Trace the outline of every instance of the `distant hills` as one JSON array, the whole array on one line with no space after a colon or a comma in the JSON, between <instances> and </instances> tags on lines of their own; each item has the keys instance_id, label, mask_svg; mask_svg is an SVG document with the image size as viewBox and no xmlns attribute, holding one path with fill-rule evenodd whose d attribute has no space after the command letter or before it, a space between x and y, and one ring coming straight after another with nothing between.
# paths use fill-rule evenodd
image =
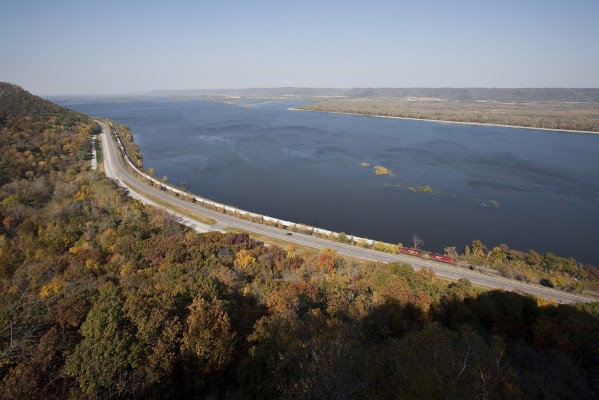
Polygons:
<instances>
[{"instance_id":1,"label":"distant hills","mask_svg":"<svg viewBox=\"0 0 599 400\"><path fill-rule=\"evenodd\" d=\"M437 278L431 270L413 271L409 265L398 263L385 264L346 259L327 248L321 252L302 246L267 246L243 233L196 233L160 210L138 204L101 173L90 171L90 161L78 156L90 152L90 135L98 128L90 118L53 105L13 85L0 85L0 249L0 399L101 399L220 398L243 399L332 398L377 399L393 398L534 399L547 397L573 399L599 399L599 303L567 305L498 290L479 290L466 279L452 282ZM572 291L598 290L599 270L550 253L520 252L504 245L488 249L475 239L463 259L477 266L492 262L499 273ZM437 106L464 104L434 101ZM377 99L373 102L392 103L398 100Z\"/></svg>"},{"instance_id":2,"label":"distant hills","mask_svg":"<svg viewBox=\"0 0 599 400\"><path fill-rule=\"evenodd\" d=\"M536 101L581 102L599 102L599 88L543 88L379 88L373 89L369 88L363 89L357 88L349 90L346 94L349 97L355 97L359 98L370 97L380 97L401 98L412 97L435 98L447 100L471 101L529 102Z\"/></svg>"},{"instance_id":3,"label":"distant hills","mask_svg":"<svg viewBox=\"0 0 599 400\"><path fill-rule=\"evenodd\" d=\"M329 97L364 98L413 98L434 99L454 101L486 101L509 102L599 102L599 88L354 88L350 89L338 88L313 88L282 87L278 88L217 89L171 90L152 91L148 95L155 96L209 97Z\"/></svg>"},{"instance_id":4,"label":"distant hills","mask_svg":"<svg viewBox=\"0 0 599 400\"><path fill-rule=\"evenodd\" d=\"M346 96L347 91L352 89L319 88L283 87L277 88L257 88L235 89L204 89L182 90L159 90L150 92L149 95L156 96L171 96L202 97L282 97L286 96L293 97L307 97L330 96Z\"/></svg>"}]
</instances>

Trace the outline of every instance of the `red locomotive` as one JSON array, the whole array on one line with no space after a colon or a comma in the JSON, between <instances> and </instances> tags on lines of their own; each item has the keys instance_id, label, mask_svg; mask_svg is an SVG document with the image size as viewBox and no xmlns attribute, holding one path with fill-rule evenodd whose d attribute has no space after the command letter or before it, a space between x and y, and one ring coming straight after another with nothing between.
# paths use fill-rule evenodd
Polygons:
<instances>
[{"instance_id":1,"label":"red locomotive","mask_svg":"<svg viewBox=\"0 0 599 400\"><path fill-rule=\"evenodd\" d=\"M455 264L458 262L454 258L447 256L429 252L422 251L415 248L407 247L403 247L400 249L400 253L429 259L446 263Z\"/></svg>"}]
</instances>

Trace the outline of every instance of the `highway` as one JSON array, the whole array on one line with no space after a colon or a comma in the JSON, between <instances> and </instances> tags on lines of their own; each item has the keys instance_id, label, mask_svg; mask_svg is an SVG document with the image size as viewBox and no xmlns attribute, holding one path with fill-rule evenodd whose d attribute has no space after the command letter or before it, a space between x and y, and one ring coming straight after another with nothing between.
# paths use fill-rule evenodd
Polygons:
<instances>
[{"instance_id":1,"label":"highway","mask_svg":"<svg viewBox=\"0 0 599 400\"><path fill-rule=\"evenodd\" d=\"M451 265L402 254L391 254L332 241L304 234L293 232L290 236L288 230L273 227L248 221L215 211L179 198L166 191L158 189L141 181L122 164L108 126L100 121L96 121L102 128L102 144L105 174L121 186L127 188L131 196L146 204L163 208L181 222L200 232L205 232L217 230L224 232L226 228L235 228L292 243L318 249L322 249L326 247L336 250L339 254L365 260L385 262L402 262L410 265L416 270L423 268L431 268L437 276L456 280L464 278L476 285L531 294L539 297L552 298L561 303L590 302L591 300L582 296L552 289L538 285L528 284L494 275L489 275L463 267ZM204 215L218 221L213 225L207 225L168 209L151 199L159 199L159 203L166 203L194 214Z\"/></svg>"}]
</instances>

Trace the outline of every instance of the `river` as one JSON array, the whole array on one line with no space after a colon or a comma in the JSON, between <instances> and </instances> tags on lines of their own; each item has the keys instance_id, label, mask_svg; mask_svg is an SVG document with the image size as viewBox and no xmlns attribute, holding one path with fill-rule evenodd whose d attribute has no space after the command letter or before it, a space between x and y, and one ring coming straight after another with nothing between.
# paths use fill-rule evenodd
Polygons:
<instances>
[{"instance_id":1,"label":"river","mask_svg":"<svg viewBox=\"0 0 599 400\"><path fill-rule=\"evenodd\" d=\"M479 239L490 248L501 243L523 251L533 249L599 265L599 135L566 133L536 130L451 124L350 115L314 113L288 110L294 102L261 102L234 104L201 101L137 98L107 99L61 98L59 104L92 115L106 117L130 126L143 154L144 166L154 168L158 177L167 175L171 184L184 184L193 192L216 201L274 217L389 242L411 245L413 234L423 239L425 248L441 252L445 246L455 246L461 251L472 239ZM376 176L373 166L385 166L392 173Z\"/></svg>"}]
</instances>

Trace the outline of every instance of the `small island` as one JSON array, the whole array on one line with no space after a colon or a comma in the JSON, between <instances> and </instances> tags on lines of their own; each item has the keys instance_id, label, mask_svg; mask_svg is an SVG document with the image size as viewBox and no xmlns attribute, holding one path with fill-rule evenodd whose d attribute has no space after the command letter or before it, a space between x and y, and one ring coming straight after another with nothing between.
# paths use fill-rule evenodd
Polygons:
<instances>
[{"instance_id":1,"label":"small island","mask_svg":"<svg viewBox=\"0 0 599 400\"><path fill-rule=\"evenodd\" d=\"M413 187L409 187L409 190L413 192L419 192L431 194L434 194L434 192L430 186L428 185L421 185L419 186Z\"/></svg>"},{"instance_id":2,"label":"small island","mask_svg":"<svg viewBox=\"0 0 599 400\"><path fill-rule=\"evenodd\" d=\"M383 166L379 165L378 165L374 167L375 173L377 175L390 175L391 173L391 171L387 168Z\"/></svg>"}]
</instances>

